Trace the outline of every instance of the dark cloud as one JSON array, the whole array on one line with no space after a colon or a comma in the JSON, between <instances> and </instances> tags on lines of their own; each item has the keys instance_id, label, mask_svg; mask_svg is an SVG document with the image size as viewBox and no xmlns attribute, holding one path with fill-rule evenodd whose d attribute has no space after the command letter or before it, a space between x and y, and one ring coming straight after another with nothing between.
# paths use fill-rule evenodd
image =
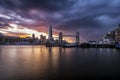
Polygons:
<instances>
[{"instance_id":1,"label":"dark cloud","mask_svg":"<svg viewBox=\"0 0 120 80\"><path fill-rule=\"evenodd\" d=\"M5 30L9 25L10 24L3 23L0 22L0 28L4 28Z\"/></svg>"},{"instance_id":2,"label":"dark cloud","mask_svg":"<svg viewBox=\"0 0 120 80\"><path fill-rule=\"evenodd\" d=\"M8 8L12 8L13 9L17 8L25 10L24 9L26 10L33 9L40 9L50 11L56 11L69 8L70 7L72 7L70 6L74 4L76 0L2 0L4 1L0 1L0 4L5 7Z\"/></svg>"},{"instance_id":3,"label":"dark cloud","mask_svg":"<svg viewBox=\"0 0 120 80\"><path fill-rule=\"evenodd\" d=\"M84 27L87 28L102 28L102 24L97 20L96 21L95 17L83 17L85 18L81 18L73 19L69 20L60 25L59 29L63 29L62 30L66 28L66 29L71 30L76 30ZM66 27L65 28L65 26L66 26Z\"/></svg>"},{"instance_id":4,"label":"dark cloud","mask_svg":"<svg viewBox=\"0 0 120 80\"><path fill-rule=\"evenodd\" d=\"M83 28L84 29L86 29L86 33L90 33L88 36L88 38L93 37L97 38L105 33L114 29L117 24L118 26L120 19L120 1L118 0L78 0L0 0L0 9L1 7L0 14L2 14L6 15L11 18L9 19L2 15L2 16L0 15L0 20L5 23L10 22L23 26L25 26L33 29L37 27L44 26L48 27L51 24L53 24L55 29L59 31L64 31L68 32L72 31L73 32L80 31L82 35ZM96 36L97 35L99 36Z\"/></svg>"}]
</instances>

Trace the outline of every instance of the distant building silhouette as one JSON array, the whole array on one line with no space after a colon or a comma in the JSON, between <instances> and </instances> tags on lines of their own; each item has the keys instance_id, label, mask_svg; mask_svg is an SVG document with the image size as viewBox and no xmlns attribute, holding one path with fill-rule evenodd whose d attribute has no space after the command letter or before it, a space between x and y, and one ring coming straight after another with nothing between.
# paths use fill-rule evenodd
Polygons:
<instances>
[{"instance_id":1,"label":"distant building silhouette","mask_svg":"<svg viewBox=\"0 0 120 80\"><path fill-rule=\"evenodd\" d=\"M36 35L32 34L32 37L28 37L24 38L12 36L6 36L1 33L0 34L0 45L5 45L3 44L7 45L5 44L10 45L8 44L12 45L10 44L15 45L24 45L35 44L39 44L39 39L35 38L35 36Z\"/></svg>"},{"instance_id":2,"label":"distant building silhouette","mask_svg":"<svg viewBox=\"0 0 120 80\"><path fill-rule=\"evenodd\" d=\"M47 39L46 40L46 36L40 35L40 42L41 44L45 44Z\"/></svg>"},{"instance_id":3,"label":"distant building silhouette","mask_svg":"<svg viewBox=\"0 0 120 80\"><path fill-rule=\"evenodd\" d=\"M35 39L35 34L32 34L32 38Z\"/></svg>"}]
</instances>

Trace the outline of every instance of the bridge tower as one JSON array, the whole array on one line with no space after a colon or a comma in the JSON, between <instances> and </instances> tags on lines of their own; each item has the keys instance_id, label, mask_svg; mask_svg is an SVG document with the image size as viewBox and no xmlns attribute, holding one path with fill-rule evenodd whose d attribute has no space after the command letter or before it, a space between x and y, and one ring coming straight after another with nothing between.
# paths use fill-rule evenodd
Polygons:
<instances>
[{"instance_id":1,"label":"bridge tower","mask_svg":"<svg viewBox=\"0 0 120 80\"><path fill-rule=\"evenodd\" d=\"M76 32L76 44L79 44L79 32Z\"/></svg>"},{"instance_id":2,"label":"bridge tower","mask_svg":"<svg viewBox=\"0 0 120 80\"><path fill-rule=\"evenodd\" d=\"M60 44L62 44L63 34L61 31L59 34L59 40Z\"/></svg>"}]
</instances>

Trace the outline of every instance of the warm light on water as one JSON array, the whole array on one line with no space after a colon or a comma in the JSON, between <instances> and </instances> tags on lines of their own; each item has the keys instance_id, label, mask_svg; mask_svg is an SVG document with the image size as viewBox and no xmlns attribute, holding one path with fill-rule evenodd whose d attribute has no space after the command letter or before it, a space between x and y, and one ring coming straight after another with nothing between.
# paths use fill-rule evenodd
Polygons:
<instances>
[{"instance_id":1,"label":"warm light on water","mask_svg":"<svg viewBox=\"0 0 120 80\"><path fill-rule=\"evenodd\" d=\"M58 48L60 47L47 48L44 46L0 46L0 80L19 80L17 79L24 80L33 80L40 79L44 80L48 79L66 79L80 77L78 78L87 77L105 76L114 75L112 76L117 75L120 73L120 54L119 50L113 49L101 49L103 48L97 49L92 48L90 49L72 48Z\"/></svg>"}]
</instances>

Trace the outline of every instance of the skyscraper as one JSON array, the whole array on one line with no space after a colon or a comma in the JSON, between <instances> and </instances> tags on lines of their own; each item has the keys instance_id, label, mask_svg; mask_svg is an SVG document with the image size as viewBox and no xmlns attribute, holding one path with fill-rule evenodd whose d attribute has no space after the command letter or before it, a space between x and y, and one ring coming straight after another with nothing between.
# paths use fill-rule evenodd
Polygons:
<instances>
[{"instance_id":1,"label":"skyscraper","mask_svg":"<svg viewBox=\"0 0 120 80\"><path fill-rule=\"evenodd\" d=\"M52 25L50 25L49 32L49 36L48 37L49 41L52 41L53 40L52 33Z\"/></svg>"}]
</instances>

